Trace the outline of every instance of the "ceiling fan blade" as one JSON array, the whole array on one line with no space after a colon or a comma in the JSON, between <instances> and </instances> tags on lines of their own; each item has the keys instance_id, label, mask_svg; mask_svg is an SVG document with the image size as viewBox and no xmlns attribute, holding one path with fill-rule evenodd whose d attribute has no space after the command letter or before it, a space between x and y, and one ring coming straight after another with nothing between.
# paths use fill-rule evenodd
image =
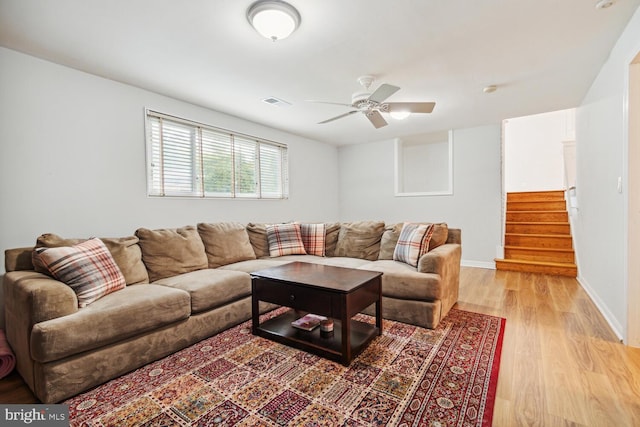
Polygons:
<instances>
[{"instance_id":1,"label":"ceiling fan blade","mask_svg":"<svg viewBox=\"0 0 640 427\"><path fill-rule=\"evenodd\" d=\"M369 97L369 100L379 103L383 102L387 98L392 95L400 89L399 87L387 84L383 84L377 88L375 92Z\"/></svg>"},{"instance_id":2,"label":"ceiling fan blade","mask_svg":"<svg viewBox=\"0 0 640 427\"><path fill-rule=\"evenodd\" d=\"M359 112L358 110L354 110L329 119L328 119L318 123L319 124L323 124L339 119L353 114Z\"/></svg>"},{"instance_id":3,"label":"ceiling fan blade","mask_svg":"<svg viewBox=\"0 0 640 427\"><path fill-rule=\"evenodd\" d=\"M376 129L386 126L388 124L381 114L378 111L375 110L365 113L366 116Z\"/></svg>"},{"instance_id":4,"label":"ceiling fan blade","mask_svg":"<svg viewBox=\"0 0 640 427\"><path fill-rule=\"evenodd\" d=\"M431 113L435 106L435 102L393 102L391 103L385 103L388 107L388 112L400 112L423 113Z\"/></svg>"},{"instance_id":5,"label":"ceiling fan blade","mask_svg":"<svg viewBox=\"0 0 640 427\"><path fill-rule=\"evenodd\" d=\"M315 100L305 100L305 102L318 103L334 105L337 105L351 107L353 106L351 104L343 103L331 102Z\"/></svg>"}]
</instances>

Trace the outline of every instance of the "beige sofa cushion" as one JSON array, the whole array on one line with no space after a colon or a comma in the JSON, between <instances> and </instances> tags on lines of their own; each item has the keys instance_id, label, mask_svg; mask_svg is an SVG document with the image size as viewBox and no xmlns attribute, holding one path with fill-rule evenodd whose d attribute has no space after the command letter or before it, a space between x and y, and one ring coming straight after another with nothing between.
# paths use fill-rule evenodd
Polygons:
<instances>
[{"instance_id":1,"label":"beige sofa cushion","mask_svg":"<svg viewBox=\"0 0 640 427\"><path fill-rule=\"evenodd\" d=\"M128 236L119 238L100 238L108 249L121 272L125 278L127 285L149 282L149 277L142 259L141 249L138 245L139 239L135 236ZM51 233L46 233L37 238L35 247L39 248L43 247L52 248L67 246L71 246L85 241L88 239L70 238L64 238L58 235ZM34 269L39 272L49 274L48 270L35 256L32 259Z\"/></svg>"},{"instance_id":2,"label":"beige sofa cushion","mask_svg":"<svg viewBox=\"0 0 640 427\"><path fill-rule=\"evenodd\" d=\"M325 234L325 256L330 257L334 256L340 230L341 225L338 221L333 223L326 223Z\"/></svg>"},{"instance_id":3,"label":"beige sofa cushion","mask_svg":"<svg viewBox=\"0 0 640 427\"><path fill-rule=\"evenodd\" d=\"M379 260L357 267L365 270L378 271L383 273L382 280L382 296L408 300L433 301L442 297L442 282L438 274L426 273L418 272L416 268L404 263L390 260Z\"/></svg>"},{"instance_id":4,"label":"beige sofa cushion","mask_svg":"<svg viewBox=\"0 0 640 427\"><path fill-rule=\"evenodd\" d=\"M191 302L191 310L193 314L216 308L251 295L251 278L249 274L243 272L218 269L204 269L166 278L154 282L154 284L160 285L182 290L189 293Z\"/></svg>"},{"instance_id":5,"label":"beige sofa cushion","mask_svg":"<svg viewBox=\"0 0 640 427\"><path fill-rule=\"evenodd\" d=\"M124 276L128 285L134 284L149 283L149 277L142 259L142 254L141 249L138 244L139 240L136 236L118 238L101 238L111 253Z\"/></svg>"},{"instance_id":6,"label":"beige sofa cushion","mask_svg":"<svg viewBox=\"0 0 640 427\"><path fill-rule=\"evenodd\" d=\"M381 243L380 250L378 258L380 260L392 260L396 245L399 238L400 233L404 223L397 223L395 224L390 224L385 226L385 230L381 238Z\"/></svg>"},{"instance_id":7,"label":"beige sofa cushion","mask_svg":"<svg viewBox=\"0 0 640 427\"><path fill-rule=\"evenodd\" d=\"M258 258L254 260L243 261L241 262L235 263L220 267L219 269L224 270L229 270L250 273L261 270L285 264L291 262L288 258L288 256L283 257L273 258ZM308 257L303 255L297 257Z\"/></svg>"},{"instance_id":8,"label":"beige sofa cushion","mask_svg":"<svg viewBox=\"0 0 640 427\"><path fill-rule=\"evenodd\" d=\"M359 222L342 223L339 232L338 239L334 256L343 257L351 257L369 260L377 260L379 255L381 238L385 227L384 222L370 221L363 221Z\"/></svg>"},{"instance_id":9,"label":"beige sofa cushion","mask_svg":"<svg viewBox=\"0 0 640 427\"><path fill-rule=\"evenodd\" d=\"M151 282L167 277L207 268L208 262L203 243L194 225L179 228L150 230L145 228L139 228L135 234L140 239L139 244L142 251L142 259L148 271Z\"/></svg>"},{"instance_id":10,"label":"beige sofa cushion","mask_svg":"<svg viewBox=\"0 0 640 427\"><path fill-rule=\"evenodd\" d=\"M216 268L228 264L257 258L250 241L246 227L242 224L234 222L221 222L219 223L201 223L197 224L197 230L204 244L209 268Z\"/></svg>"},{"instance_id":11,"label":"beige sofa cushion","mask_svg":"<svg viewBox=\"0 0 640 427\"><path fill-rule=\"evenodd\" d=\"M128 286L120 291L107 295L88 306L72 314L39 323L33 326L30 342L33 359L40 362L48 362L85 351L95 349L188 318L190 314L190 298L187 292L160 285L147 284Z\"/></svg>"},{"instance_id":12,"label":"beige sofa cushion","mask_svg":"<svg viewBox=\"0 0 640 427\"><path fill-rule=\"evenodd\" d=\"M448 236L448 227L447 223L435 223L434 226L433 232L430 239L429 246L428 250L430 251L446 243Z\"/></svg>"},{"instance_id":13,"label":"beige sofa cushion","mask_svg":"<svg viewBox=\"0 0 640 427\"><path fill-rule=\"evenodd\" d=\"M268 240L267 235L266 228L268 224L262 223L249 223L246 228L247 230L252 247L253 247L256 258L266 257L270 256Z\"/></svg>"}]
</instances>

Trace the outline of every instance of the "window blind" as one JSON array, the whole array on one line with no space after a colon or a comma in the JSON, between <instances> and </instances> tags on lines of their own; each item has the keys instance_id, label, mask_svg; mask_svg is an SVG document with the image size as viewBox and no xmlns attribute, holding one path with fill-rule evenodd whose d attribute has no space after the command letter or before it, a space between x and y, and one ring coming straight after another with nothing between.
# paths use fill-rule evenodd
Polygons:
<instances>
[{"instance_id":1,"label":"window blind","mask_svg":"<svg viewBox=\"0 0 640 427\"><path fill-rule=\"evenodd\" d=\"M288 198L288 162L286 145L250 136L237 133L149 110L146 112L148 196L169 196L239 198L258 198L281 199Z\"/></svg>"}]
</instances>

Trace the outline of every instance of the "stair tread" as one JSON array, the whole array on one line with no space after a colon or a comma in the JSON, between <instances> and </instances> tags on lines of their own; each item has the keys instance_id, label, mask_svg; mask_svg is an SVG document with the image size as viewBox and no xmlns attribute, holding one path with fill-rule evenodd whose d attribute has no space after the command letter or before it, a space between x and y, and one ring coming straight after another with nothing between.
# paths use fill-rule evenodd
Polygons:
<instances>
[{"instance_id":1,"label":"stair tread","mask_svg":"<svg viewBox=\"0 0 640 427\"><path fill-rule=\"evenodd\" d=\"M521 195L525 194L529 195L534 194L542 194L559 193L563 193L566 191L561 189L556 189L558 190L547 190L527 191L511 191L507 193L510 194L516 194Z\"/></svg>"},{"instance_id":2,"label":"stair tread","mask_svg":"<svg viewBox=\"0 0 640 427\"><path fill-rule=\"evenodd\" d=\"M572 268L577 267L575 263L552 262L548 261L537 261L514 259L505 259L497 258L493 261L515 264L538 265L543 266L564 267L568 267Z\"/></svg>"},{"instance_id":3,"label":"stair tread","mask_svg":"<svg viewBox=\"0 0 640 427\"><path fill-rule=\"evenodd\" d=\"M571 234L547 234L525 233L505 233L505 236L516 236L535 237L539 237L546 238L544 237L561 238L571 238Z\"/></svg>"},{"instance_id":4,"label":"stair tread","mask_svg":"<svg viewBox=\"0 0 640 427\"><path fill-rule=\"evenodd\" d=\"M568 211L564 210L560 210L555 209L551 210L530 210L506 211L508 212L521 214L526 213L565 213Z\"/></svg>"},{"instance_id":5,"label":"stair tread","mask_svg":"<svg viewBox=\"0 0 640 427\"><path fill-rule=\"evenodd\" d=\"M507 226L508 225L569 225L569 221L506 221Z\"/></svg>"},{"instance_id":6,"label":"stair tread","mask_svg":"<svg viewBox=\"0 0 640 427\"><path fill-rule=\"evenodd\" d=\"M563 199L536 199L516 200L507 200L507 203L552 203L563 202L565 201L564 197Z\"/></svg>"},{"instance_id":7,"label":"stair tread","mask_svg":"<svg viewBox=\"0 0 640 427\"><path fill-rule=\"evenodd\" d=\"M543 251L564 252L574 252L574 249L570 248L548 248L532 247L518 246L508 245L503 247L506 249L524 250L533 251Z\"/></svg>"}]
</instances>

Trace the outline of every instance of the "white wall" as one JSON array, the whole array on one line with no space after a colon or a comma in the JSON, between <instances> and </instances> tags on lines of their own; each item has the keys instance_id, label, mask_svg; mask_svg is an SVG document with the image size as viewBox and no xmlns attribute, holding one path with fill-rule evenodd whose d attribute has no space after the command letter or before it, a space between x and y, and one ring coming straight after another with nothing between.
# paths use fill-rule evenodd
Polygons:
<instances>
[{"instance_id":1,"label":"white wall","mask_svg":"<svg viewBox=\"0 0 640 427\"><path fill-rule=\"evenodd\" d=\"M620 337L625 336L627 302L626 298L624 262L625 250L625 193L627 186L623 181L623 193L617 191L618 177L624 177L624 163L627 158L623 115L626 107L626 74L630 63L640 50L640 9L638 9L622 34L577 111L576 123L577 195L579 209L575 218L576 249L580 252L579 279Z\"/></svg>"},{"instance_id":2,"label":"white wall","mask_svg":"<svg viewBox=\"0 0 640 427\"><path fill-rule=\"evenodd\" d=\"M574 124L575 118L574 110L570 109L505 120L504 127L504 183L506 192L561 190L565 188L562 141L573 140L575 136Z\"/></svg>"},{"instance_id":3,"label":"white wall","mask_svg":"<svg viewBox=\"0 0 640 427\"><path fill-rule=\"evenodd\" d=\"M474 128L453 130L453 196L394 197L394 140L346 146L339 148L340 176L340 218L344 221L370 219L388 222L417 221L447 222L450 227L462 229L462 255L464 264L493 268L496 248L501 242L500 214L501 210L501 173L500 168L501 126L498 124Z\"/></svg>"},{"instance_id":4,"label":"white wall","mask_svg":"<svg viewBox=\"0 0 640 427\"><path fill-rule=\"evenodd\" d=\"M0 250L33 245L38 235L49 231L66 237L115 236L131 235L139 227L158 228L227 220L239 221L338 220L338 153L336 147L302 138L136 88L45 61L0 47ZM289 144L290 199L282 201L148 198L146 194L144 116L145 107L244 133Z\"/></svg>"}]
</instances>

